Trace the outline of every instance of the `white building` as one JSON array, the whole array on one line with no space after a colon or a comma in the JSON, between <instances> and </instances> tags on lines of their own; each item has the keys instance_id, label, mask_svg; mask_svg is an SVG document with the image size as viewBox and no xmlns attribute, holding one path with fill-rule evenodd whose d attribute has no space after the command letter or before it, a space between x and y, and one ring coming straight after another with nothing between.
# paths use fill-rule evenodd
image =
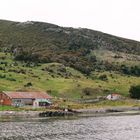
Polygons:
<instances>
[{"instance_id":1,"label":"white building","mask_svg":"<svg viewBox=\"0 0 140 140\"><path fill-rule=\"evenodd\" d=\"M106 98L109 100L119 100L121 97L121 95L114 93L113 94L109 94Z\"/></svg>"}]
</instances>

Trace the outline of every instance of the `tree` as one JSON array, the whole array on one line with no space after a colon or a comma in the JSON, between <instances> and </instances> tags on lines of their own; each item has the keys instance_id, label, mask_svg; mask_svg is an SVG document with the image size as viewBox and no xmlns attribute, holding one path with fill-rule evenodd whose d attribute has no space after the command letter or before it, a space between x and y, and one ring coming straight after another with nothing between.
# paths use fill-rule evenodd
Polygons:
<instances>
[{"instance_id":1,"label":"tree","mask_svg":"<svg viewBox=\"0 0 140 140\"><path fill-rule=\"evenodd\" d=\"M140 99L140 85L135 85L137 86L131 86L129 91L130 95L131 98Z\"/></svg>"}]
</instances>

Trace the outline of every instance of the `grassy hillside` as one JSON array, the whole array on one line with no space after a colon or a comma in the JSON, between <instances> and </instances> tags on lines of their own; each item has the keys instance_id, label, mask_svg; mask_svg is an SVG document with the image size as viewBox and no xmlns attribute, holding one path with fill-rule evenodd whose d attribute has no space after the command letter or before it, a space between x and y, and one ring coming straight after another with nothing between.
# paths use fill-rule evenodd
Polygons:
<instances>
[{"instance_id":1,"label":"grassy hillside","mask_svg":"<svg viewBox=\"0 0 140 140\"><path fill-rule=\"evenodd\" d=\"M52 63L56 62L72 68L76 69L85 74L90 75L91 72L97 69L100 70L109 70L118 71L122 73L140 76L140 65L139 61L140 49L140 42L135 41L117 37L100 32L92 30L79 28L78 29L70 28L59 27L59 26L47 23L35 22L29 21L31 22L21 22L23 23L17 22L8 21L0 20L0 43L1 51L11 53L14 57L15 60L23 61L27 62L46 63ZM121 58L122 57L126 59L128 54L130 59L132 59L133 67L131 68L126 62L125 64L119 63ZM109 60L105 58L110 55L110 52L114 54L114 61L118 63L113 63ZM102 59L99 59L97 51L100 52L100 51L104 52Z\"/></svg>"},{"instance_id":2,"label":"grassy hillside","mask_svg":"<svg viewBox=\"0 0 140 140\"><path fill-rule=\"evenodd\" d=\"M0 22L0 90L42 90L47 92L54 96L72 99L92 99L103 97L110 93L115 92L119 93L126 97L129 97L129 89L131 85L140 84L140 42L121 38L113 36L92 30L79 28L79 29L59 27L59 26L51 24L38 22L26 22L22 23L2 20Z\"/></svg>"},{"instance_id":3,"label":"grassy hillside","mask_svg":"<svg viewBox=\"0 0 140 140\"><path fill-rule=\"evenodd\" d=\"M86 76L78 71L73 69L74 68L66 67L62 64L58 63L47 63L35 65L32 63L29 64L24 62L16 61L14 60L13 56L9 53L5 53L1 52L0 55L1 60L0 61L0 90L37 90L41 91L41 90L49 92L52 95L58 97L68 98L73 99L79 99L96 98L100 96L105 96L111 92L116 92L121 94L125 96L129 96L129 92L128 92L131 85L140 84L140 77L130 76L125 75L113 72L108 72L106 71L102 72L100 71L92 72L90 76ZM101 75L107 75L107 79L105 80L100 79Z\"/></svg>"}]
</instances>

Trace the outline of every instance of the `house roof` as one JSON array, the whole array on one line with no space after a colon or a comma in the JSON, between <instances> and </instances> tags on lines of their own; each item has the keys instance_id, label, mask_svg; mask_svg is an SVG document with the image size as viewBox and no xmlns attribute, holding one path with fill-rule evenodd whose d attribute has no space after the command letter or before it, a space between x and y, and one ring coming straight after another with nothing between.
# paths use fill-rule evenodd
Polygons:
<instances>
[{"instance_id":1,"label":"house roof","mask_svg":"<svg viewBox=\"0 0 140 140\"><path fill-rule=\"evenodd\" d=\"M3 91L4 95L5 94L12 99L49 99L53 97L49 96L46 92L17 92L11 91L13 92L9 91L11 92L7 91Z\"/></svg>"},{"instance_id":2,"label":"house roof","mask_svg":"<svg viewBox=\"0 0 140 140\"><path fill-rule=\"evenodd\" d=\"M120 95L116 93L113 93L110 95L115 96L120 96Z\"/></svg>"}]
</instances>

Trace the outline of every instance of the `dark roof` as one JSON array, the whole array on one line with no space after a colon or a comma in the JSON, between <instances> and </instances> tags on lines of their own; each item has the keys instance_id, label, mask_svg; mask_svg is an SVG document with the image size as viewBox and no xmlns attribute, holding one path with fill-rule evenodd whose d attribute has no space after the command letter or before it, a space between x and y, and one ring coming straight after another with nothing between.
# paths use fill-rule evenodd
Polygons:
<instances>
[{"instance_id":1,"label":"dark roof","mask_svg":"<svg viewBox=\"0 0 140 140\"><path fill-rule=\"evenodd\" d=\"M4 95L5 94L12 99L49 99L53 97L49 96L46 92L19 92L9 91L11 92L7 91L3 91Z\"/></svg>"}]
</instances>

